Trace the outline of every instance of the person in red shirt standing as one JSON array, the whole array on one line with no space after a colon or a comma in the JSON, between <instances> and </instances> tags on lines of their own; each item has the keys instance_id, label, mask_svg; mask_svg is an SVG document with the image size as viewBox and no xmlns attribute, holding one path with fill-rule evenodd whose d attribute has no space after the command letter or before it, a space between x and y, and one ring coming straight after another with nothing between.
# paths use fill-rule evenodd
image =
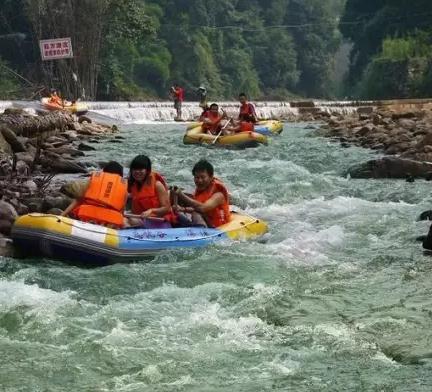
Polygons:
<instances>
[{"instance_id":1,"label":"person in red shirt standing","mask_svg":"<svg viewBox=\"0 0 432 392\"><path fill-rule=\"evenodd\" d=\"M174 108L176 109L177 115L175 119L177 121L181 121L182 119L182 103L184 99L184 89L181 87L176 83L171 87L170 93L173 99L174 103Z\"/></svg>"},{"instance_id":2,"label":"person in red shirt standing","mask_svg":"<svg viewBox=\"0 0 432 392\"><path fill-rule=\"evenodd\" d=\"M239 100L241 105L240 107L240 111L238 119L241 121L255 123L258 121L258 117L257 117L254 105L248 102L247 97L245 93L240 93L239 96Z\"/></svg>"}]
</instances>

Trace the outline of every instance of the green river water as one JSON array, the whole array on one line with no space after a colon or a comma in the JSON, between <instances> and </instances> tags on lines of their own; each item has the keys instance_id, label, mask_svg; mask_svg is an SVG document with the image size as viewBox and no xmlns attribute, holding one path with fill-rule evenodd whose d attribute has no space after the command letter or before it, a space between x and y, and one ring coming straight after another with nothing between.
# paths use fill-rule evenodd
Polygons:
<instances>
[{"instance_id":1,"label":"green river water","mask_svg":"<svg viewBox=\"0 0 432 392\"><path fill-rule=\"evenodd\" d=\"M310 131L300 124L286 124L282 136L273 138L268 146L240 151L182 145L183 125L157 124L125 126L121 134L127 138L122 144L98 144L98 152L88 153L87 161L116 159L126 165L136 153L146 153L152 158L154 167L165 175L170 183L192 188L191 168L199 158L206 157L247 212L268 221L270 232L259 241L215 245L205 249L163 253L151 260L91 269L83 269L52 260L19 260L0 258L0 391L122 391L432 391L432 258L422 255L421 246L413 238L428 231L428 223L415 221L420 212L431 207L430 183L425 181L353 180L341 176L350 165L369 159L375 153L357 148L344 149L327 139L307 137Z\"/></svg>"}]
</instances>

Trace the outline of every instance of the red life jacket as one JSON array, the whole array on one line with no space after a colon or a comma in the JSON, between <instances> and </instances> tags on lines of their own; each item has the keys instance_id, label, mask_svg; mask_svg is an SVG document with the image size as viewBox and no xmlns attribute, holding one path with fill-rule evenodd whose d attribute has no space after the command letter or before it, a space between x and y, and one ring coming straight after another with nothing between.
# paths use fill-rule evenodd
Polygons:
<instances>
[{"instance_id":1,"label":"red life jacket","mask_svg":"<svg viewBox=\"0 0 432 392\"><path fill-rule=\"evenodd\" d=\"M180 87L177 87L175 90L175 100L177 100L181 102L184 100L184 89Z\"/></svg>"},{"instance_id":2,"label":"red life jacket","mask_svg":"<svg viewBox=\"0 0 432 392\"><path fill-rule=\"evenodd\" d=\"M209 131L213 134L217 134L221 129L221 124L222 116L218 114L220 113L216 113L209 111L207 111L203 116L203 117L208 119L212 122L208 123L204 122L202 126L204 131Z\"/></svg>"},{"instance_id":3,"label":"red life jacket","mask_svg":"<svg viewBox=\"0 0 432 392\"><path fill-rule=\"evenodd\" d=\"M123 227L123 216L122 211L125 205L127 193L127 182L118 175L111 173L100 172L93 173L90 179L89 185L80 204L73 210L73 214L79 219L86 222L92 222L104 225L112 225L120 228Z\"/></svg>"},{"instance_id":4,"label":"red life jacket","mask_svg":"<svg viewBox=\"0 0 432 392\"><path fill-rule=\"evenodd\" d=\"M226 188L222 182L218 179L214 178L212 182L208 188L203 191L196 190L194 195L194 199L202 203L204 203L212 197L216 193L221 192L224 197L224 203L218 206L213 210L209 211L204 214L207 222L211 227L217 227L229 222L230 221L229 198L228 192Z\"/></svg>"},{"instance_id":5,"label":"red life jacket","mask_svg":"<svg viewBox=\"0 0 432 392\"><path fill-rule=\"evenodd\" d=\"M153 208L160 208L161 206L157 193L156 186L157 181L161 182L165 189L168 190L167 184L164 179L159 173L153 171L149 174L150 178L150 184L142 184L140 190L135 182L130 189L130 191L132 198L132 213L138 215L147 210ZM175 222L175 216L171 208L170 211L163 217L166 221L171 222Z\"/></svg>"},{"instance_id":6,"label":"red life jacket","mask_svg":"<svg viewBox=\"0 0 432 392\"><path fill-rule=\"evenodd\" d=\"M239 120L244 121L251 122L255 122L256 114L254 106L250 103L245 103L241 105L240 110L239 116Z\"/></svg>"},{"instance_id":7,"label":"red life jacket","mask_svg":"<svg viewBox=\"0 0 432 392\"><path fill-rule=\"evenodd\" d=\"M240 123L240 132L253 132L254 130L254 124L252 122L242 121Z\"/></svg>"}]
</instances>

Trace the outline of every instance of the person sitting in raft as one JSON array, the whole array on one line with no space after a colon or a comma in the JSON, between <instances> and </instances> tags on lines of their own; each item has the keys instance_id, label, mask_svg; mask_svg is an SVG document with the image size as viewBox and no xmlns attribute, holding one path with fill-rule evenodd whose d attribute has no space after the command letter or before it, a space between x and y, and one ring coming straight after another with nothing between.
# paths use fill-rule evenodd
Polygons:
<instances>
[{"instance_id":1,"label":"person sitting in raft","mask_svg":"<svg viewBox=\"0 0 432 392\"><path fill-rule=\"evenodd\" d=\"M203 122L202 128L205 133L212 135L217 135L223 128L222 124L222 120L223 120L228 118L226 112L222 110L222 114L219 113L219 107L216 103L212 103L210 106L208 111L204 111L202 115L199 120Z\"/></svg>"},{"instance_id":2,"label":"person sitting in raft","mask_svg":"<svg viewBox=\"0 0 432 392\"><path fill-rule=\"evenodd\" d=\"M132 213L134 217L129 218L129 226L134 227L138 226L148 228L169 228L176 219L171 207L167 185L164 179L159 173L152 171L152 167L150 159L144 155L138 155L132 161L130 165L130 171L128 183L128 187L132 203Z\"/></svg>"},{"instance_id":3,"label":"person sitting in raft","mask_svg":"<svg viewBox=\"0 0 432 392\"><path fill-rule=\"evenodd\" d=\"M239 95L239 99L241 106L240 105L240 110L238 118L241 121L243 121L255 123L258 121L258 117L257 117L254 105L248 102L247 97L245 93L240 93Z\"/></svg>"},{"instance_id":4,"label":"person sitting in raft","mask_svg":"<svg viewBox=\"0 0 432 392\"><path fill-rule=\"evenodd\" d=\"M93 223L113 228L123 228L125 221L123 215L123 210L126 204L128 195L127 186L127 181L122 178L123 174L123 167L118 162L110 161L105 166L102 172L98 172L92 173L87 187L82 198L74 200L61 215L66 216L70 215L75 218L85 222Z\"/></svg>"},{"instance_id":5,"label":"person sitting in raft","mask_svg":"<svg viewBox=\"0 0 432 392\"><path fill-rule=\"evenodd\" d=\"M54 104L61 106L63 106L63 99L58 95L57 90L53 88L53 89L50 90L50 96L48 102Z\"/></svg>"},{"instance_id":6,"label":"person sitting in raft","mask_svg":"<svg viewBox=\"0 0 432 392\"><path fill-rule=\"evenodd\" d=\"M246 121L236 121L230 126L226 128L225 134L233 134L243 132L253 132L254 130L254 123Z\"/></svg>"},{"instance_id":7,"label":"person sitting in raft","mask_svg":"<svg viewBox=\"0 0 432 392\"><path fill-rule=\"evenodd\" d=\"M51 89L50 96L48 102L49 103L57 105L63 107L67 106L71 106L75 101L70 102L66 100L63 100L58 94L56 89Z\"/></svg>"},{"instance_id":8,"label":"person sitting in raft","mask_svg":"<svg viewBox=\"0 0 432 392\"><path fill-rule=\"evenodd\" d=\"M206 160L201 160L195 164L192 170L196 187L194 194L191 196L184 194L180 188L174 188L175 193L181 206L175 205L173 210L192 214L192 220L204 226L215 228L229 222L231 217L230 216L228 190L222 182L214 176L214 167ZM198 213L202 218L200 223Z\"/></svg>"}]
</instances>

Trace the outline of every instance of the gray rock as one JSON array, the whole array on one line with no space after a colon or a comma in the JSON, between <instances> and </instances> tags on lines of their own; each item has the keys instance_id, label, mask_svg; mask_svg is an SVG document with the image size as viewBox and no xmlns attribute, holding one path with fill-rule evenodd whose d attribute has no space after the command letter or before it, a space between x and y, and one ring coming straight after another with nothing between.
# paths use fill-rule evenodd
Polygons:
<instances>
[{"instance_id":1,"label":"gray rock","mask_svg":"<svg viewBox=\"0 0 432 392\"><path fill-rule=\"evenodd\" d=\"M394 157L383 157L385 158L369 161L352 167L348 170L348 174L353 178L406 178L409 176L424 178L432 172L432 163L425 162L421 162L413 160Z\"/></svg>"},{"instance_id":2,"label":"gray rock","mask_svg":"<svg viewBox=\"0 0 432 392\"><path fill-rule=\"evenodd\" d=\"M0 131L4 138L9 144L11 147L13 152L17 153L18 152L25 152L26 150L25 146L17 139L17 136L11 129L4 125L0 125Z\"/></svg>"},{"instance_id":3,"label":"gray rock","mask_svg":"<svg viewBox=\"0 0 432 392\"><path fill-rule=\"evenodd\" d=\"M9 238L7 238L0 234L0 256L3 257L13 257L15 252L13 247L12 240Z\"/></svg>"},{"instance_id":4,"label":"gray rock","mask_svg":"<svg viewBox=\"0 0 432 392\"><path fill-rule=\"evenodd\" d=\"M37 185L34 181L30 180L26 180L22 185L28 189L30 193L34 193L38 190L38 186Z\"/></svg>"},{"instance_id":5,"label":"gray rock","mask_svg":"<svg viewBox=\"0 0 432 392\"><path fill-rule=\"evenodd\" d=\"M66 196L46 196L43 201L42 208L42 212L46 212L54 208L57 209L64 210L68 207L71 202L70 198Z\"/></svg>"},{"instance_id":6,"label":"gray rock","mask_svg":"<svg viewBox=\"0 0 432 392\"><path fill-rule=\"evenodd\" d=\"M62 209L56 208L52 208L50 209L46 212L47 214L56 215L61 215L63 211Z\"/></svg>"},{"instance_id":7,"label":"gray rock","mask_svg":"<svg viewBox=\"0 0 432 392\"><path fill-rule=\"evenodd\" d=\"M21 152L15 154L17 161L22 161L26 163L27 165L31 165L33 163L35 156L35 155L28 152Z\"/></svg>"},{"instance_id":8,"label":"gray rock","mask_svg":"<svg viewBox=\"0 0 432 392\"><path fill-rule=\"evenodd\" d=\"M0 200L0 219L2 220L6 220L10 222L14 222L18 215L14 207L9 203L2 200Z\"/></svg>"},{"instance_id":9,"label":"gray rock","mask_svg":"<svg viewBox=\"0 0 432 392\"><path fill-rule=\"evenodd\" d=\"M97 149L84 143L80 143L78 146L78 150L83 151L92 151Z\"/></svg>"}]
</instances>

